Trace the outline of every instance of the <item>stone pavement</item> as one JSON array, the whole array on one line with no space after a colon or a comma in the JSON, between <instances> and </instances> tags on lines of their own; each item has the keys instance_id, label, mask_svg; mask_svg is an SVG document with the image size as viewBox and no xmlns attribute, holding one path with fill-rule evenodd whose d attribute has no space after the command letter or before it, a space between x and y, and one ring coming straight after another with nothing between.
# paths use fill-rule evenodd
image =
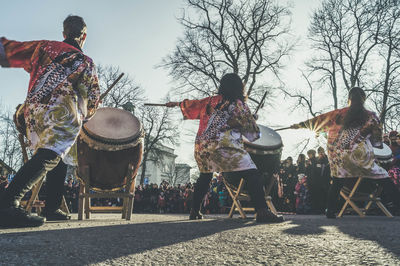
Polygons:
<instances>
[{"instance_id":1,"label":"stone pavement","mask_svg":"<svg viewBox=\"0 0 400 266\"><path fill-rule=\"evenodd\" d=\"M132 221L120 220L120 214L93 214L91 220L78 221L76 215L68 222L49 222L40 228L16 229L0 229L0 265L154 265L306 265L400 265L400 217L391 218L372 216L363 219L356 216L346 216L340 219L330 220L321 215L286 215L286 222L279 224L257 224L251 219L227 219L225 215L207 215L205 220L187 221L187 215L153 214L134 214Z\"/></svg>"}]
</instances>

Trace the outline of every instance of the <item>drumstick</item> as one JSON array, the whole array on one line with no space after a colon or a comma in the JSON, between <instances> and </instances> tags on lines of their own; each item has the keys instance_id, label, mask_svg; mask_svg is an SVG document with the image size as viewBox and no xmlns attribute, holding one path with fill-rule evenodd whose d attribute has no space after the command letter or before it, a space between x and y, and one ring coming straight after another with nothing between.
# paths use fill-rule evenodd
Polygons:
<instances>
[{"instance_id":1,"label":"drumstick","mask_svg":"<svg viewBox=\"0 0 400 266\"><path fill-rule=\"evenodd\" d=\"M262 108L264 106L264 102L268 92L268 90L266 90L261 100L254 113L254 114L258 114L257 113L261 107Z\"/></svg>"},{"instance_id":2,"label":"drumstick","mask_svg":"<svg viewBox=\"0 0 400 266\"><path fill-rule=\"evenodd\" d=\"M154 103L144 103L144 106L166 106L166 104Z\"/></svg>"},{"instance_id":3,"label":"drumstick","mask_svg":"<svg viewBox=\"0 0 400 266\"><path fill-rule=\"evenodd\" d=\"M291 127L284 127L282 128L274 129L274 131L279 131L289 129L291 129Z\"/></svg>"},{"instance_id":4,"label":"drumstick","mask_svg":"<svg viewBox=\"0 0 400 266\"><path fill-rule=\"evenodd\" d=\"M111 90L119 81L124 75L124 73L121 73L120 75L111 85L102 95L101 93L100 100L101 100L105 98L106 96Z\"/></svg>"}]
</instances>

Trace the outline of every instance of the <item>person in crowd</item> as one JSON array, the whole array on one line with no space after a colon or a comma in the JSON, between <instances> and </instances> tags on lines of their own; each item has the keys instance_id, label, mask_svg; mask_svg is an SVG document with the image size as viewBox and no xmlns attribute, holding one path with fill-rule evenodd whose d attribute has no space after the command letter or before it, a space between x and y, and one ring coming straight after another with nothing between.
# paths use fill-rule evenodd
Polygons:
<instances>
[{"instance_id":1,"label":"person in crowd","mask_svg":"<svg viewBox=\"0 0 400 266\"><path fill-rule=\"evenodd\" d=\"M318 116L309 120L290 126L294 129L299 128L307 128L317 132L328 131L328 155L333 182L329 189L326 214L327 218L336 218L336 209L340 190L343 184L345 178L363 177L374 179L381 179L384 186L390 182L387 171L378 165L375 161L373 147L382 147L382 128L378 118L375 113L367 110L364 106L366 95L364 91L358 87L354 87L349 92L348 98L349 102L349 107L335 110ZM400 203L396 201L396 206Z\"/></svg>"},{"instance_id":2,"label":"person in crowd","mask_svg":"<svg viewBox=\"0 0 400 266\"><path fill-rule=\"evenodd\" d=\"M315 170L313 177L311 180L310 185L311 201L311 205L313 212L317 214L324 213L326 208L327 195L328 193L330 182L330 173L329 162L326 154L324 148L320 147L317 150L318 155L316 159Z\"/></svg>"},{"instance_id":3,"label":"person in crowd","mask_svg":"<svg viewBox=\"0 0 400 266\"><path fill-rule=\"evenodd\" d=\"M260 137L260 131L252 114L249 108L245 102L244 91L244 86L240 77L236 73L226 74L221 78L218 95L209 97L199 100L185 100L181 102L170 102L165 105L169 107L179 106L185 119L200 119L200 124L195 143L195 156L200 172L200 176L195 185L193 203L189 219L201 219L200 206L202 200L209 188L209 184L214 172L224 172L234 175L238 175L245 178L250 196L255 206L257 214L256 220L259 222L279 222L283 221L283 217L276 215L269 210L264 199L264 193L261 174L247 152L244 148L242 136L244 136L250 141L254 141Z\"/></svg>"},{"instance_id":4,"label":"person in crowd","mask_svg":"<svg viewBox=\"0 0 400 266\"><path fill-rule=\"evenodd\" d=\"M75 143L84 121L89 119L94 115L99 103L100 91L94 61L81 52L86 40L86 24L80 16L68 16L64 21L64 42L52 41L33 41L21 42L9 40L4 37L0 39L0 66L5 67L14 67L23 68L30 73L30 79L27 98L24 105L23 112L26 128L24 129L34 154L19 170L3 194L0 203L0 226L15 227L41 226L45 220L66 220L71 217L59 209L61 202L67 168L67 164L74 164L77 155ZM20 207L20 201L32 186L47 175L48 188L46 206L43 212L44 217L29 214Z\"/></svg>"},{"instance_id":5,"label":"person in crowd","mask_svg":"<svg viewBox=\"0 0 400 266\"><path fill-rule=\"evenodd\" d=\"M384 143L389 146L391 146L391 142L388 134L387 133L383 135L383 143Z\"/></svg>"},{"instance_id":6,"label":"person in crowd","mask_svg":"<svg viewBox=\"0 0 400 266\"><path fill-rule=\"evenodd\" d=\"M305 174L306 168L306 156L303 154L299 154L298 157L296 164L297 162L296 173L299 174Z\"/></svg>"},{"instance_id":7,"label":"person in crowd","mask_svg":"<svg viewBox=\"0 0 400 266\"><path fill-rule=\"evenodd\" d=\"M389 135L390 139L390 147L392 151L393 160L392 165L399 167L400 167L400 134L395 131L391 131Z\"/></svg>"},{"instance_id":8,"label":"person in crowd","mask_svg":"<svg viewBox=\"0 0 400 266\"><path fill-rule=\"evenodd\" d=\"M8 176L3 175L1 176L0 177L0 195L4 192L7 187L9 183L7 177Z\"/></svg>"},{"instance_id":9,"label":"person in crowd","mask_svg":"<svg viewBox=\"0 0 400 266\"><path fill-rule=\"evenodd\" d=\"M311 210L311 206L309 192L307 181L307 176L301 173L302 174L298 174L298 182L296 185L294 194L296 195L296 213L299 214L309 214Z\"/></svg>"},{"instance_id":10,"label":"person in crowd","mask_svg":"<svg viewBox=\"0 0 400 266\"><path fill-rule=\"evenodd\" d=\"M284 173L281 177L283 188L282 193L283 203L282 201L283 206L283 210L289 212L294 212L295 210L295 204L296 198L294 192L297 181L296 166L293 165L293 161L292 157L288 157L285 161L284 168Z\"/></svg>"}]
</instances>

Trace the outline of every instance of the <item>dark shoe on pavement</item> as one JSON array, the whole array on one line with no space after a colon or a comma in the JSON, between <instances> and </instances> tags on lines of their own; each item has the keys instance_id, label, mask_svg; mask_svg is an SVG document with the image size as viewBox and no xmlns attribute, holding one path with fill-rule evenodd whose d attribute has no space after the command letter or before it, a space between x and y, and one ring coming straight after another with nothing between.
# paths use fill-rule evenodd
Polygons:
<instances>
[{"instance_id":1,"label":"dark shoe on pavement","mask_svg":"<svg viewBox=\"0 0 400 266\"><path fill-rule=\"evenodd\" d=\"M37 227L43 225L46 219L42 217L35 215L28 214L23 208L19 207L7 207L9 208L4 208L0 209L0 227L14 228L25 227Z\"/></svg>"},{"instance_id":2,"label":"dark shoe on pavement","mask_svg":"<svg viewBox=\"0 0 400 266\"><path fill-rule=\"evenodd\" d=\"M190 220L203 219L203 217L202 213L199 212L201 211L197 211L193 209L191 209L189 219Z\"/></svg>"},{"instance_id":3,"label":"dark shoe on pavement","mask_svg":"<svg viewBox=\"0 0 400 266\"><path fill-rule=\"evenodd\" d=\"M328 219L335 219L336 217L336 216L335 212L327 210L326 210L325 214Z\"/></svg>"},{"instance_id":4,"label":"dark shoe on pavement","mask_svg":"<svg viewBox=\"0 0 400 266\"><path fill-rule=\"evenodd\" d=\"M277 215L271 212L271 211L267 209L264 209L257 211L256 220L257 223L279 223L284 222L284 219L282 215Z\"/></svg>"},{"instance_id":5,"label":"dark shoe on pavement","mask_svg":"<svg viewBox=\"0 0 400 266\"><path fill-rule=\"evenodd\" d=\"M60 209L57 209L57 210L49 212L49 211L44 210L41 215L41 216L46 217L46 220L49 221L64 221L69 220L71 219L71 215L68 214Z\"/></svg>"}]
</instances>

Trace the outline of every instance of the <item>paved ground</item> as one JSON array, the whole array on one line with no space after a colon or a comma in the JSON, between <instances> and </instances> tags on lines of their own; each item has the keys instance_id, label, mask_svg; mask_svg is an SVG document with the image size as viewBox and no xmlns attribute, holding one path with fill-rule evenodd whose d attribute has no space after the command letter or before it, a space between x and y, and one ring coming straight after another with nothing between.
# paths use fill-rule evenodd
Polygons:
<instances>
[{"instance_id":1,"label":"paved ground","mask_svg":"<svg viewBox=\"0 0 400 266\"><path fill-rule=\"evenodd\" d=\"M302 265L400 265L400 218L370 217L364 219L354 216L348 216L341 219L329 220L322 216L312 215L286 215L286 222L279 224L257 224L251 219L242 220L238 218L228 219L222 215L217 216L211 215L200 221L188 221L186 215L162 215L134 214L131 222L121 220L119 214L94 214L91 220L78 221L75 215L71 221L62 223L50 222L41 227L32 229L0 229L0 265L94 265L212 265L285 265L289 264Z\"/></svg>"}]
</instances>

